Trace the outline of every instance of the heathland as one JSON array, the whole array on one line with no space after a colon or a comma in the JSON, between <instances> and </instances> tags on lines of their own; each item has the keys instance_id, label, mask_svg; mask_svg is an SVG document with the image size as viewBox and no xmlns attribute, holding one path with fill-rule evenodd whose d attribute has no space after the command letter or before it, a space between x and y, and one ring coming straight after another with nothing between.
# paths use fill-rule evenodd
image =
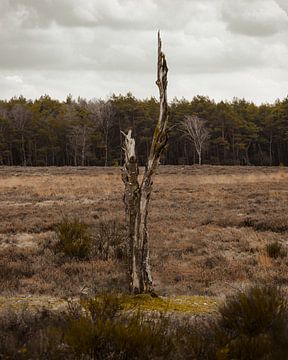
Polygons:
<instances>
[{"instance_id":1,"label":"heathland","mask_svg":"<svg viewBox=\"0 0 288 360\"><path fill-rule=\"evenodd\" d=\"M155 285L155 291L161 295L204 295L220 297L244 285L265 280L281 285L287 285L288 258L285 257L288 220L286 209L288 198L288 170L282 167L161 166L155 179L149 217L149 227L151 247L151 262ZM1 219L0 224L1 277L0 282L2 296L31 295L43 295L59 297L78 296L83 291L91 295L105 291L127 292L125 256L125 236L121 235L124 222L123 187L120 168L71 167L45 168L1 167L0 174ZM82 260L66 258L52 251L49 245L55 241L56 226L65 219L77 219L86 224L95 242L100 241L108 251ZM278 248L280 256L270 256L271 249Z\"/></svg>"},{"instance_id":2,"label":"heathland","mask_svg":"<svg viewBox=\"0 0 288 360\"><path fill-rule=\"evenodd\" d=\"M155 293L132 296L128 294L126 240L124 221L123 186L120 167L0 167L0 358L11 359L174 359L211 360L228 359L286 359L288 338L287 272L288 268L287 245L288 218L286 212L288 197L288 169L283 167L161 166L155 178L150 206L149 221L152 271Z\"/></svg>"}]
</instances>

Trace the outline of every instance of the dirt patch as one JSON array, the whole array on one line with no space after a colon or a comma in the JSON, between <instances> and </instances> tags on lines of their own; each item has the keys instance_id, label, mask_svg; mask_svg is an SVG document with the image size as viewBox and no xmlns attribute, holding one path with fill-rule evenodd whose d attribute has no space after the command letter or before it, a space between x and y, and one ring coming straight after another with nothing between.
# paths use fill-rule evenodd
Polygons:
<instances>
[{"instance_id":1,"label":"dirt patch","mask_svg":"<svg viewBox=\"0 0 288 360\"><path fill-rule=\"evenodd\" d=\"M52 238L55 234L54 232L48 231L49 232L39 233L28 233L6 234L0 234L0 248L7 248L11 246L14 246L18 248L37 248L41 243L45 242L45 240Z\"/></svg>"}]
</instances>

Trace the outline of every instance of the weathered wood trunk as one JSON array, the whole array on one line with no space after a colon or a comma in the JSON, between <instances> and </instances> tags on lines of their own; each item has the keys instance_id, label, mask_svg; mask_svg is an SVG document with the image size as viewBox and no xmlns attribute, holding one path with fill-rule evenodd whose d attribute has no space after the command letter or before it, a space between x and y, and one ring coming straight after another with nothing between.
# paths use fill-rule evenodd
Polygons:
<instances>
[{"instance_id":1,"label":"weathered wood trunk","mask_svg":"<svg viewBox=\"0 0 288 360\"><path fill-rule=\"evenodd\" d=\"M202 150L196 149L198 157L198 165L201 165L202 160L202 156L201 151Z\"/></svg>"},{"instance_id":2,"label":"weathered wood trunk","mask_svg":"<svg viewBox=\"0 0 288 360\"><path fill-rule=\"evenodd\" d=\"M149 155L142 180L139 184L138 180L139 172L135 148L135 141L132 137L132 130L128 130L128 134L124 134L125 138L124 145L125 159L125 163L122 170L122 178L125 185L125 190L124 199L126 215L126 220L129 242L129 266L130 288L131 292L136 293L150 292L153 286L150 266L149 249L149 238L147 228L147 224L150 196L152 189L152 180L158 166L161 154L167 143L167 127L168 117L167 92L167 76L168 70L165 57L161 50L161 42L160 33L158 33L158 54L157 79L156 83L159 89L160 99L160 111L159 118L154 133Z\"/></svg>"}]
</instances>

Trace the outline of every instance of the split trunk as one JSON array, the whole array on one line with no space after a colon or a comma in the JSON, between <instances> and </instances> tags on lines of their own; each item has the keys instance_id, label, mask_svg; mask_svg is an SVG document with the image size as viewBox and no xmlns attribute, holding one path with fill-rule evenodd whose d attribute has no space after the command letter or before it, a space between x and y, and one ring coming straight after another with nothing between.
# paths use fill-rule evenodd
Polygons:
<instances>
[{"instance_id":1,"label":"split trunk","mask_svg":"<svg viewBox=\"0 0 288 360\"><path fill-rule=\"evenodd\" d=\"M168 70L165 57L161 50L161 40L159 32L158 34L158 54L157 77L156 83L159 89L160 101L160 111L159 118L154 133L150 150L149 155L142 180L138 182L139 172L135 148L135 141L132 137L132 130L129 130L125 137L124 145L125 161L122 171L122 178L125 185L125 190L124 199L126 214L126 220L129 242L129 272L130 290L134 293L152 292L153 286L150 266L149 247L149 238L147 228L147 222L148 216L150 195L152 190L153 178L159 163L160 157L167 143L167 128L168 116L167 93L167 76Z\"/></svg>"}]
</instances>

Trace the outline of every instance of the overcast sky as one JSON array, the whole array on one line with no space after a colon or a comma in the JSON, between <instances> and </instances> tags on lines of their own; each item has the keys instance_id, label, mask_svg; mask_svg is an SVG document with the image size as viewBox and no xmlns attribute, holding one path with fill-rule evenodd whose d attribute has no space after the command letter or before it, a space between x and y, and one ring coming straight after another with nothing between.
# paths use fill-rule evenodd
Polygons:
<instances>
[{"instance_id":1,"label":"overcast sky","mask_svg":"<svg viewBox=\"0 0 288 360\"><path fill-rule=\"evenodd\" d=\"M288 95L288 0L0 0L0 98L8 98L22 94L28 98L36 98L44 94L64 100L69 92L75 97L81 96L89 99L95 97L105 98L113 93L125 94L130 90L136 97L143 98L158 95L155 83L156 73L156 52L157 28L162 30L163 49L166 54L169 70L168 94L170 99L177 97L190 99L197 94L206 95L217 100L231 99L235 96L258 102L273 102Z\"/></svg>"}]
</instances>

